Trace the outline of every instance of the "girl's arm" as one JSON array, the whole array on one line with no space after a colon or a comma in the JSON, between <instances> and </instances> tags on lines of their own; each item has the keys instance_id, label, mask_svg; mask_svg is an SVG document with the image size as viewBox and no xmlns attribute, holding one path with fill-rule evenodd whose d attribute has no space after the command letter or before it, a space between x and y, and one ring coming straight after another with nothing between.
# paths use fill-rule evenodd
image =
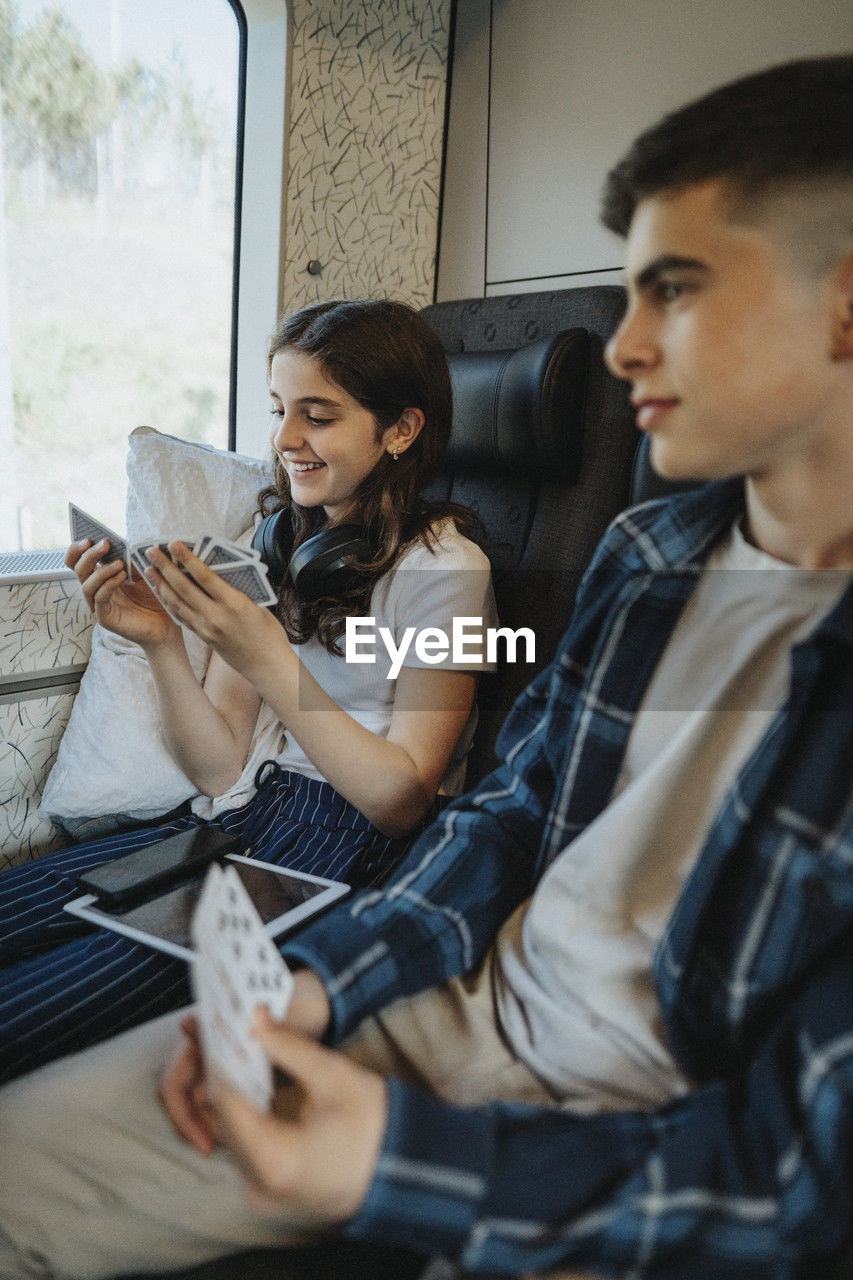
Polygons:
<instances>
[{"instance_id":1,"label":"girl's arm","mask_svg":"<svg viewBox=\"0 0 853 1280\"><path fill-rule=\"evenodd\" d=\"M386 739L359 724L327 695L300 662L276 618L227 585L180 544L170 545L170 552L190 569L197 585L155 549L149 553L155 568L149 577L170 610L216 650L222 660L242 676L268 704L329 783L386 834L395 837L407 833L430 806L469 715L476 687L476 675L466 672L403 668L398 678L391 725Z\"/></svg>"},{"instance_id":2,"label":"girl's arm","mask_svg":"<svg viewBox=\"0 0 853 1280\"><path fill-rule=\"evenodd\" d=\"M176 635L168 642L145 650L154 679L163 731L169 749L179 767L204 795L216 796L227 790L240 776L248 754L261 700L258 691L214 652L211 656L203 688L191 667L180 629L176 627Z\"/></svg>"},{"instance_id":3,"label":"girl's arm","mask_svg":"<svg viewBox=\"0 0 853 1280\"><path fill-rule=\"evenodd\" d=\"M284 636L288 652L277 667L259 676L258 688L264 698L326 780L388 836L403 836L424 816L435 795L470 714L478 677L470 672L403 668L398 676L392 718L387 738L382 738L358 722L336 704L305 669Z\"/></svg>"}]
</instances>

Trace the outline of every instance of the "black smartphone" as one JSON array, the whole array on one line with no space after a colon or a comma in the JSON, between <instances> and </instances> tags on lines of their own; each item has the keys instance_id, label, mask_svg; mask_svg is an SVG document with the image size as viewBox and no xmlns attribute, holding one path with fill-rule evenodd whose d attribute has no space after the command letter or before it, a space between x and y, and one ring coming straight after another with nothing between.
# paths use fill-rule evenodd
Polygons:
<instances>
[{"instance_id":1,"label":"black smartphone","mask_svg":"<svg viewBox=\"0 0 853 1280\"><path fill-rule=\"evenodd\" d=\"M81 874L78 878L80 888L99 897L98 905L111 910L127 909L166 887L191 877L213 861L240 850L242 843L239 837L228 834L218 827L203 825L188 829L139 849Z\"/></svg>"}]
</instances>

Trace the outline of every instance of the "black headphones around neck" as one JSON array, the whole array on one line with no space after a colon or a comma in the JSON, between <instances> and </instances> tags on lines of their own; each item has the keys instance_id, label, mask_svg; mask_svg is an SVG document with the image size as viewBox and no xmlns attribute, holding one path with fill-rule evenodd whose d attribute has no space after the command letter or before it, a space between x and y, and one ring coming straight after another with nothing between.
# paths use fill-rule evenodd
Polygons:
<instances>
[{"instance_id":1,"label":"black headphones around neck","mask_svg":"<svg viewBox=\"0 0 853 1280\"><path fill-rule=\"evenodd\" d=\"M252 539L252 547L257 550L266 566L273 589L277 592L285 576L289 572L298 595L305 600L339 596L359 583L359 571L350 564L345 563L345 558L354 557L362 561L374 558L378 549L361 524L328 525L308 538L293 552L293 532L290 508L284 508L261 520Z\"/></svg>"}]
</instances>

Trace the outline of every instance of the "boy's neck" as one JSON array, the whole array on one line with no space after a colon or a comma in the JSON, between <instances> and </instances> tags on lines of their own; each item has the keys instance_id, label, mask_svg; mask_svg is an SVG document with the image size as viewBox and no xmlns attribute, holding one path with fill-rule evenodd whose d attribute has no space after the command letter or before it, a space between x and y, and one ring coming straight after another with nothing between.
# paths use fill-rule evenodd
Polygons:
<instances>
[{"instance_id":1,"label":"boy's neck","mask_svg":"<svg viewBox=\"0 0 853 1280\"><path fill-rule=\"evenodd\" d=\"M799 567L814 569L853 569L853 449L852 445L834 457L825 456L819 463L808 464L801 459L770 472L746 477L746 537L757 547L776 558Z\"/></svg>"}]
</instances>

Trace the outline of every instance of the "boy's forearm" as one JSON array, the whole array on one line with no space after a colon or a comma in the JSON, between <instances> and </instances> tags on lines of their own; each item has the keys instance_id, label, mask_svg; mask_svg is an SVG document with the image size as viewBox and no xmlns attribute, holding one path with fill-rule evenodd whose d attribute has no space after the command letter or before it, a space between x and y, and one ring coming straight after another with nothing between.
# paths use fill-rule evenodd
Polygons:
<instances>
[{"instance_id":1,"label":"boy's forearm","mask_svg":"<svg viewBox=\"0 0 853 1280\"><path fill-rule=\"evenodd\" d=\"M807 989L794 998L754 1059L661 1109L575 1115L567 1109L501 1103L461 1109L392 1080L389 1089L389 1119L373 1182L347 1234L448 1254L470 1271L512 1275L562 1268L594 1268L606 1258L621 1276L642 1263L648 1280L679 1275L685 1257L694 1273L720 1278L768 1274L783 1257L798 1276L842 1248L853 1227L846 1175L853 1136L853 1039L847 995L853 981L849 954L827 962Z\"/></svg>"},{"instance_id":2,"label":"boy's forearm","mask_svg":"<svg viewBox=\"0 0 853 1280\"><path fill-rule=\"evenodd\" d=\"M318 973L329 995L331 1010L329 1041L338 1045L363 1019L402 995L410 995L477 966L503 922L530 892L538 837L533 831L528 842L519 839L487 811L475 811L464 800L446 809L416 843L382 889L367 890L337 906L280 946L287 961L308 965Z\"/></svg>"},{"instance_id":3,"label":"boy's forearm","mask_svg":"<svg viewBox=\"0 0 853 1280\"><path fill-rule=\"evenodd\" d=\"M326 989L317 973L308 967L294 973L293 990L286 1018L288 1025L317 1039L322 1039L328 1029L331 1017L331 1006Z\"/></svg>"},{"instance_id":4,"label":"boy's forearm","mask_svg":"<svg viewBox=\"0 0 853 1280\"><path fill-rule=\"evenodd\" d=\"M548 800L554 786L548 757L546 735L531 726L548 723L540 699L552 683L548 670L537 679L538 688L517 703L505 726L504 743L509 758L473 791L453 802L416 842L386 885L344 902L281 946L284 956L314 968L322 978L331 999L330 1041L337 1044L365 1017L401 995L412 994L476 967L504 921L534 889Z\"/></svg>"}]
</instances>

